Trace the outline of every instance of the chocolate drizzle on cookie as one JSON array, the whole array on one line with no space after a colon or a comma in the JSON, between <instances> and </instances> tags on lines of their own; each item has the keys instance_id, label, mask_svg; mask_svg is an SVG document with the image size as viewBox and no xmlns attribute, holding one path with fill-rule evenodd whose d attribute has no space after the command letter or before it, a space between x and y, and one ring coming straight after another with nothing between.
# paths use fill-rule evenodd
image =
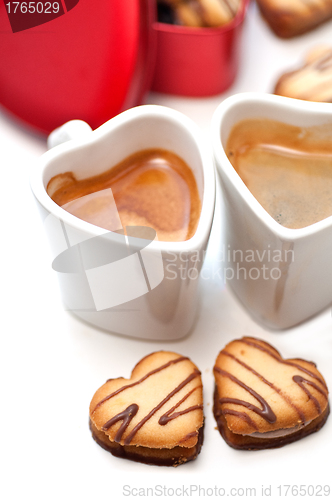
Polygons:
<instances>
[{"instance_id":1,"label":"chocolate drizzle on cookie","mask_svg":"<svg viewBox=\"0 0 332 500\"><path fill-rule=\"evenodd\" d=\"M317 410L317 413L320 414L321 412L321 407L317 399L313 395L307 388L304 384L307 384L313 387L319 392L327 399L327 394L318 387L315 383L308 380L302 377L303 376L295 375L297 376L293 376L293 381L298 384L301 388L307 395L310 400L312 400Z\"/></svg>"},{"instance_id":2,"label":"chocolate drizzle on cookie","mask_svg":"<svg viewBox=\"0 0 332 500\"><path fill-rule=\"evenodd\" d=\"M321 412L321 405L317 399L308 388L308 385L312 387L322 395L327 401L328 395L327 387L324 380L315 373L292 360L286 360L281 357L278 351L268 344L260 340L258 343L255 338L246 337L236 341L262 351L279 363L297 368L300 371L304 373L319 383L320 385L300 375L293 376L292 379L305 393L315 406L318 416ZM230 373L217 366L214 369L215 372L229 379L252 395L260 404L260 408L246 401L228 397L219 398L218 405L229 404L243 406L254 412L271 424L275 423L277 419L275 414L265 399L253 389ZM292 399L279 388L247 364L225 349L219 355L227 356L253 374L265 384L272 388L290 406L296 411L302 424L306 423L305 415L302 409L292 401ZM257 430L257 426L253 420L246 413L227 408L222 408L221 414L226 415L233 415L247 421L247 423ZM305 361L297 358L298 362ZM314 366L316 364L310 363Z\"/></svg>"},{"instance_id":3,"label":"chocolate drizzle on cookie","mask_svg":"<svg viewBox=\"0 0 332 500\"><path fill-rule=\"evenodd\" d=\"M125 410L116 415L105 423L101 430L106 431L117 422L122 420L122 423L116 435L115 434L114 442L119 443L121 441L123 434L127 428L133 418L137 413L139 408L137 404L133 404L128 406Z\"/></svg>"},{"instance_id":4,"label":"chocolate drizzle on cookie","mask_svg":"<svg viewBox=\"0 0 332 500\"><path fill-rule=\"evenodd\" d=\"M332 51L324 57L319 60L313 65L315 69L316 69L319 71L324 71L328 70L332 68Z\"/></svg>"},{"instance_id":5,"label":"chocolate drizzle on cookie","mask_svg":"<svg viewBox=\"0 0 332 500\"><path fill-rule=\"evenodd\" d=\"M196 390L202 386L197 386L189 392L175 405L163 415L160 418L158 422L161 425L166 425L169 421L174 419L182 415L198 409L203 409L203 405L195 405L187 408L181 411L175 412L173 411L177 408Z\"/></svg>"},{"instance_id":6,"label":"chocolate drizzle on cookie","mask_svg":"<svg viewBox=\"0 0 332 500\"><path fill-rule=\"evenodd\" d=\"M288 395L283 393L281 389L277 387L256 371L251 367L242 361L232 354L226 351L222 351L221 354L229 357L258 377L262 381L269 386L276 392L291 406L292 406L297 413L302 423L305 423L305 416L302 410L296 405L294 403ZM278 355L279 357L279 352Z\"/></svg>"},{"instance_id":7,"label":"chocolate drizzle on cookie","mask_svg":"<svg viewBox=\"0 0 332 500\"><path fill-rule=\"evenodd\" d=\"M174 389L157 405L135 425L124 440L124 445L129 445L136 434L151 417L157 412L174 396L193 380L201 375L200 370L194 369L192 373ZM120 443L126 430L132 420L138 412L139 407L136 403L132 403L123 411L114 416L103 425L102 429L105 433L115 424L122 420L122 423L115 436L114 442ZM91 413L91 415L107 401L119 394L127 389L134 387L142 383L150 377L175 364L189 359L187 357L181 356L170 361L149 372L137 381L119 388L98 402ZM186 401L193 392L203 386L199 385L191 390L179 401L171 408L159 418L158 423L162 426L166 425L170 421L190 412L203 409L203 405L200 404L191 406L182 410L175 411L180 405Z\"/></svg>"},{"instance_id":8,"label":"chocolate drizzle on cookie","mask_svg":"<svg viewBox=\"0 0 332 500\"><path fill-rule=\"evenodd\" d=\"M155 465L176 466L195 459L199 453L202 445L204 421L201 373L196 366L189 358L173 352L159 351L150 354L139 361L133 369L129 380L121 377L109 380L96 391L90 404L90 427L93 437L98 444L118 457Z\"/></svg>"},{"instance_id":9,"label":"chocolate drizzle on cookie","mask_svg":"<svg viewBox=\"0 0 332 500\"><path fill-rule=\"evenodd\" d=\"M253 411L270 423L276 422L276 416L267 401L253 389L242 382L230 373L223 370L218 367L214 367L214 371L228 378L251 394L261 405L262 409L245 401L233 398L224 397L219 400L220 404L229 403L231 404L244 406L249 409ZM230 410L232 415L236 415L243 418L243 413L232 410L225 409L222 414L229 414Z\"/></svg>"},{"instance_id":10,"label":"chocolate drizzle on cookie","mask_svg":"<svg viewBox=\"0 0 332 500\"><path fill-rule=\"evenodd\" d=\"M283 359L278 352L274 349L277 354L272 353L270 345L262 341L260 342L264 343L267 347L267 348L256 342L254 338L246 337L238 341L258 349L264 352L272 357L280 363L291 366L295 367L299 370L305 373L311 377L315 379L325 388L326 392L321 394L325 394L327 396L326 391L327 393L327 387L325 381L317 375L311 371L297 363L287 360ZM300 362L301 360L298 358Z\"/></svg>"},{"instance_id":11,"label":"chocolate drizzle on cookie","mask_svg":"<svg viewBox=\"0 0 332 500\"><path fill-rule=\"evenodd\" d=\"M319 46L310 51L307 55L306 62L299 69L285 73L280 77L275 86L274 93L288 97L297 98L311 101L326 102L332 102L331 94L332 74L332 51L331 47Z\"/></svg>"},{"instance_id":12,"label":"chocolate drizzle on cookie","mask_svg":"<svg viewBox=\"0 0 332 500\"><path fill-rule=\"evenodd\" d=\"M133 428L124 441L124 445L129 445L137 432L165 403L171 399L171 398L196 377L200 376L200 372L198 370L194 370L194 372L190 375L182 382L170 393L155 407ZM198 409L202 406L200 405L196 407L191 407L191 408L178 413L177 417L188 412L187 410L192 411L195 409ZM159 422L160 425L164 425L168 422L166 420L165 424L160 424L160 421Z\"/></svg>"},{"instance_id":13,"label":"chocolate drizzle on cookie","mask_svg":"<svg viewBox=\"0 0 332 500\"><path fill-rule=\"evenodd\" d=\"M328 390L325 382L314 363L299 358L291 359L283 359L277 350L264 341L250 337L245 337L233 341L220 352L214 368L216 381L213 411L220 433L228 444L237 449L255 450L280 447L302 438L320 429L325 423L329 415ZM248 400L244 397L242 389L248 393ZM255 405L252 397L260 404ZM281 365L279 369L275 361Z\"/></svg>"},{"instance_id":14,"label":"chocolate drizzle on cookie","mask_svg":"<svg viewBox=\"0 0 332 500\"><path fill-rule=\"evenodd\" d=\"M139 380L133 383L124 386L113 392L101 400L95 407L92 412L92 414L102 405L107 401L118 394L127 389L135 386L140 384L146 380L146 379L155 374L167 368L172 365L188 359L187 357L180 357L172 360L165 364L151 371L144 376Z\"/></svg>"}]
</instances>

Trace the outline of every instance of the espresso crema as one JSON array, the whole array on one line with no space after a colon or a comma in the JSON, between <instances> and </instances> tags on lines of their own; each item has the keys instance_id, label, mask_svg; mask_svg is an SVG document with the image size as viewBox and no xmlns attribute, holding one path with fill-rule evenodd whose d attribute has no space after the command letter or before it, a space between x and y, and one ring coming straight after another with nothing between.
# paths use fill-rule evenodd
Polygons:
<instances>
[{"instance_id":1,"label":"espresso crema","mask_svg":"<svg viewBox=\"0 0 332 500\"><path fill-rule=\"evenodd\" d=\"M226 153L234 168L250 191L267 212L279 223L285 227L294 229L306 227L332 215L332 124L305 128L297 127L266 119L248 119L240 122L232 128L226 147Z\"/></svg>"},{"instance_id":2,"label":"espresso crema","mask_svg":"<svg viewBox=\"0 0 332 500\"><path fill-rule=\"evenodd\" d=\"M191 168L178 156L172 152L161 149L148 149L137 152L102 174L84 179L78 181L72 172L67 172L53 177L48 184L47 189L48 194L56 203L67 211L81 219L111 231L119 230L119 219L123 229L127 226L148 226L156 230L159 241L182 241L190 239L196 231L201 210L201 203L195 178Z\"/></svg>"}]
</instances>

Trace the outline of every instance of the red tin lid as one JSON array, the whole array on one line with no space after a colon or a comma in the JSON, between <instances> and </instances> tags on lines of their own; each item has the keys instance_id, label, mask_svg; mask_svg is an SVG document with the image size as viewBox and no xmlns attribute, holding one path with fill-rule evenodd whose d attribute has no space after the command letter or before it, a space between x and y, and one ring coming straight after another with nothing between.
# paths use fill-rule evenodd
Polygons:
<instances>
[{"instance_id":1,"label":"red tin lid","mask_svg":"<svg viewBox=\"0 0 332 500\"><path fill-rule=\"evenodd\" d=\"M47 133L71 119L83 119L95 128L120 112L139 103L150 85L154 66L154 35L152 27L155 16L155 0L65 0L26 2L15 2L0 0L0 103L18 117L39 130Z\"/></svg>"}]
</instances>

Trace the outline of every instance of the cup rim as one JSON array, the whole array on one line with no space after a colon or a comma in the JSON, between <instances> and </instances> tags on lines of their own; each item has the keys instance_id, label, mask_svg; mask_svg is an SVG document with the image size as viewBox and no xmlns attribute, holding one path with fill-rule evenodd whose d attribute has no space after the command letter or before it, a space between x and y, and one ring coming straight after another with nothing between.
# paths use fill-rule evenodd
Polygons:
<instances>
[{"instance_id":1,"label":"cup rim","mask_svg":"<svg viewBox=\"0 0 332 500\"><path fill-rule=\"evenodd\" d=\"M244 104L250 104L257 107L261 112L255 116L262 116L263 106L266 111L264 118L269 118L269 109L278 109L284 110L286 116L289 111L310 117L316 116L329 117L332 125L332 108L326 103L320 103L289 98L272 94L267 94L251 92L246 92L233 95L222 102L215 111L212 119L211 134L214 159L217 171L224 174L248 206L263 224L267 228L276 236L286 241L294 241L303 239L326 229L332 227L332 216L305 227L297 229L286 228L273 219L257 200L244 183L233 167L226 154L220 136L226 114L234 108ZM289 123L286 119L284 123Z\"/></svg>"},{"instance_id":2,"label":"cup rim","mask_svg":"<svg viewBox=\"0 0 332 500\"><path fill-rule=\"evenodd\" d=\"M142 105L127 110L109 120L83 138L70 140L51 149L42 155L34 166L30 176L30 186L34 196L45 210L74 229L84 232L92 237L101 235L109 231L78 218L63 209L54 202L47 193L43 180L45 172L53 159L70 151L88 146L96 141L103 140L117 128L126 124L139 117L147 119L151 117L159 117L170 120L184 128L196 143L202 162L203 184L203 192L201 213L195 234L188 240L176 242L154 241L146 247L149 251L156 250L175 253L199 250L203 242L209 235L211 229L215 205L215 173L212 156L209 152L198 126L191 119L180 112L164 106L156 105Z\"/></svg>"},{"instance_id":3,"label":"cup rim","mask_svg":"<svg viewBox=\"0 0 332 500\"><path fill-rule=\"evenodd\" d=\"M190 35L207 36L219 35L225 32L231 31L244 21L245 15L250 2L250 0L242 0L242 2L239 9L232 20L221 26L211 27L194 27L170 24L157 21L153 22L153 29L160 32L174 34Z\"/></svg>"}]
</instances>

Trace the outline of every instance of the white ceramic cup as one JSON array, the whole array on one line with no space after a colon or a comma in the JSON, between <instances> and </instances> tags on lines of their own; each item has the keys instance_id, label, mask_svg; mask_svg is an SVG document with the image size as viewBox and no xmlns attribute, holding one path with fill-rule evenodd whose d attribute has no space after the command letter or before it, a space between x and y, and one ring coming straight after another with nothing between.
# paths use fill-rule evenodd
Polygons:
<instances>
[{"instance_id":1,"label":"white ceramic cup","mask_svg":"<svg viewBox=\"0 0 332 500\"><path fill-rule=\"evenodd\" d=\"M148 105L136 107L122 113L92 132L84 122L77 121L69 122L52 133L49 139L50 150L41 157L31 176L31 187L38 204L53 254L53 269L57 272L64 304L67 309L91 324L116 333L140 338L160 340L174 340L185 336L193 326L197 313L198 289L199 274L210 234L215 204L215 179L213 163L199 129L190 119L178 112L165 107ZM148 238L124 236L120 225L118 232L109 232L74 216L56 204L47 193L46 188L51 178L58 174L70 171L79 179L87 178L107 170L135 152L151 148L160 148L169 150L180 156L191 168L195 176L202 205L201 214L196 232L191 239L181 242L158 242L153 229ZM138 228L129 229L128 234L136 234Z\"/></svg>"},{"instance_id":2,"label":"white ceramic cup","mask_svg":"<svg viewBox=\"0 0 332 500\"><path fill-rule=\"evenodd\" d=\"M232 166L225 153L226 144L231 130L241 120L258 118L275 120L283 123L301 127L307 127L332 123L332 110L329 104L308 102L272 95L248 93L231 96L219 105L214 115L212 125L212 137L215 162L221 179L225 204L225 236L224 247L227 260L229 283L240 300L252 315L265 326L276 329L284 329L295 325L311 317L331 304L332 300L332 216L307 227L299 229L290 229L282 226L273 219L253 196ZM255 255L255 261L246 261L246 256Z\"/></svg>"}]
</instances>

